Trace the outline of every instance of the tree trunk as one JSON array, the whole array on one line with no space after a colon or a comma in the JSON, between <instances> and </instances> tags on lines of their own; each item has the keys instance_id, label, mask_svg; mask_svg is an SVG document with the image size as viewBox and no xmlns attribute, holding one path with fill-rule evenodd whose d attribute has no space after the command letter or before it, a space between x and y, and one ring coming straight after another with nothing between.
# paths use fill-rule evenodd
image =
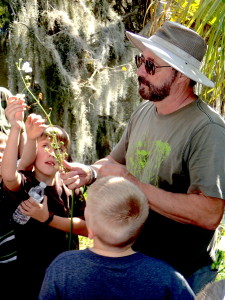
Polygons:
<instances>
[{"instance_id":1,"label":"tree trunk","mask_svg":"<svg viewBox=\"0 0 225 300\"><path fill-rule=\"evenodd\" d=\"M56 1L32 0L18 0L12 2L11 8L14 20L9 37L7 57L8 63L8 87L13 94L23 91L23 84L16 68L16 63L21 58L25 61L29 61L33 69L32 78L32 90L36 96L41 93L43 98L42 103L46 109L52 108L51 115L52 122L65 128L72 139L71 159L86 163L90 163L108 154L118 141L131 114L140 101L137 91L137 82L134 65L134 54L138 53L125 38L125 30L138 31L142 28L145 10L150 1L114 1L114 6L110 5L111 1L70 1L60 0ZM31 107L30 112L41 113L28 95L26 100Z\"/></svg>"}]
</instances>

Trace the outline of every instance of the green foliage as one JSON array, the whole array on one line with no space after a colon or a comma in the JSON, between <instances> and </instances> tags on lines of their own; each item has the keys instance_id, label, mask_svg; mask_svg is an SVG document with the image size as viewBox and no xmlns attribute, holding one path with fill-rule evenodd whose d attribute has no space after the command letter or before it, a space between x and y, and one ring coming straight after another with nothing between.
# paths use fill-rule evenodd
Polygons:
<instances>
[{"instance_id":1,"label":"green foliage","mask_svg":"<svg viewBox=\"0 0 225 300\"><path fill-rule=\"evenodd\" d=\"M224 219L223 219L217 230L218 232L218 236L216 241L215 259L214 263L212 264L212 268L218 270L218 274L216 280L225 279L225 242L224 244L225 238L225 228Z\"/></svg>"},{"instance_id":2,"label":"green foliage","mask_svg":"<svg viewBox=\"0 0 225 300\"><path fill-rule=\"evenodd\" d=\"M212 264L212 268L218 270L218 274L216 280L225 279L225 251L221 250L217 250L216 255L216 261Z\"/></svg>"},{"instance_id":3,"label":"green foliage","mask_svg":"<svg viewBox=\"0 0 225 300\"><path fill-rule=\"evenodd\" d=\"M225 40L224 36L225 24L225 4L220 0L211 1L207 0L201 1L201 2L197 12L193 16L188 25L193 27L196 31L206 39L208 47L204 65L202 70L211 80L216 82L216 86L213 90L203 89L201 93L203 95L203 99L209 103L213 103L217 99L221 97L222 101L223 92L225 87L224 74L225 71L224 66L224 62Z\"/></svg>"},{"instance_id":4,"label":"green foliage","mask_svg":"<svg viewBox=\"0 0 225 300\"><path fill-rule=\"evenodd\" d=\"M10 22L10 14L7 6L4 6L0 5L0 29L1 29L8 26Z\"/></svg>"},{"instance_id":5,"label":"green foliage","mask_svg":"<svg viewBox=\"0 0 225 300\"><path fill-rule=\"evenodd\" d=\"M79 237L79 249L82 250L93 246L93 240L90 239L86 237L80 236Z\"/></svg>"}]
</instances>

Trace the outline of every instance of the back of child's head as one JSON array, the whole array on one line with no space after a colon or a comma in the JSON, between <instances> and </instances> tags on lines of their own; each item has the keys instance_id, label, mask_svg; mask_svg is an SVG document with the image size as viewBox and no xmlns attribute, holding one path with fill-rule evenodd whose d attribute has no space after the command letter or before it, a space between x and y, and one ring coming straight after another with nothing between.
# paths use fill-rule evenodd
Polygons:
<instances>
[{"instance_id":1,"label":"back of child's head","mask_svg":"<svg viewBox=\"0 0 225 300\"><path fill-rule=\"evenodd\" d=\"M0 132L0 144L6 143L8 138L8 135L1 131Z\"/></svg>"},{"instance_id":2,"label":"back of child's head","mask_svg":"<svg viewBox=\"0 0 225 300\"><path fill-rule=\"evenodd\" d=\"M147 199L143 192L135 185L129 181L121 177L116 177L108 176L99 179L89 187L88 192L87 207L88 225L99 239L106 244L121 247L128 245L133 243L142 229L143 225L147 218L149 211L149 207Z\"/></svg>"},{"instance_id":3,"label":"back of child's head","mask_svg":"<svg viewBox=\"0 0 225 300\"><path fill-rule=\"evenodd\" d=\"M48 125L41 135L38 140L42 140L47 138L50 139L51 142L54 142L53 137L54 134L56 138L56 139L59 144L58 146L62 147L66 151L68 151L70 144L70 140L69 136L65 130L61 127L57 125Z\"/></svg>"}]
</instances>

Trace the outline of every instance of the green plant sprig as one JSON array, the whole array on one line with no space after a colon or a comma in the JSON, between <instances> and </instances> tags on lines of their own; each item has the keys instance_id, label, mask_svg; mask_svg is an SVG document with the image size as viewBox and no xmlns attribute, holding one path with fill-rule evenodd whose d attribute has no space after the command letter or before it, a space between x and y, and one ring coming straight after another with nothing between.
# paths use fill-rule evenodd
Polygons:
<instances>
[{"instance_id":1,"label":"green plant sprig","mask_svg":"<svg viewBox=\"0 0 225 300\"><path fill-rule=\"evenodd\" d=\"M29 93L39 106L45 115L49 123L49 124L53 126L50 118L49 115L43 107L37 97L35 97L35 96L30 89L30 83L27 82L24 78L22 73L23 67L21 68L22 59L20 57L19 62L16 63L17 70L18 70L25 87L24 87L23 91L25 88ZM29 72L27 71L24 69L25 72ZM32 69L31 70L32 72Z\"/></svg>"},{"instance_id":2,"label":"green plant sprig","mask_svg":"<svg viewBox=\"0 0 225 300\"><path fill-rule=\"evenodd\" d=\"M23 82L24 86L21 95L25 89L32 97L41 109L44 114L45 115L50 126L54 127L51 121L50 117L50 113L48 114L46 110L43 107L38 99L32 92L30 88L30 81L31 77L28 75L26 75L25 79L22 72L28 73L32 72L32 68L30 66L28 62L25 62L21 68L22 58L20 58L18 63L17 61L16 65L17 69ZM63 160L68 156L67 152L62 154L60 150L61 148L56 137L56 132L54 132L54 128L52 133L48 133L51 139L52 139L51 146L54 151L54 157L56 157L58 169L62 171L66 171L64 167L63 166ZM60 141L61 147L63 142L61 142ZM48 151L48 150L49 149L45 150Z\"/></svg>"}]
</instances>

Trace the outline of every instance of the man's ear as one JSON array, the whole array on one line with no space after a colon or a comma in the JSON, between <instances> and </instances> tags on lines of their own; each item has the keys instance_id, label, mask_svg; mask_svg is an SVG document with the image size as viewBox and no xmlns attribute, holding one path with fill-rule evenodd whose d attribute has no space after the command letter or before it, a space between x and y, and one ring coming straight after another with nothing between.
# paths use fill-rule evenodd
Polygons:
<instances>
[{"instance_id":1,"label":"man's ear","mask_svg":"<svg viewBox=\"0 0 225 300\"><path fill-rule=\"evenodd\" d=\"M179 82L186 82L184 81L190 80L187 76L180 72L178 74L178 78Z\"/></svg>"}]
</instances>

